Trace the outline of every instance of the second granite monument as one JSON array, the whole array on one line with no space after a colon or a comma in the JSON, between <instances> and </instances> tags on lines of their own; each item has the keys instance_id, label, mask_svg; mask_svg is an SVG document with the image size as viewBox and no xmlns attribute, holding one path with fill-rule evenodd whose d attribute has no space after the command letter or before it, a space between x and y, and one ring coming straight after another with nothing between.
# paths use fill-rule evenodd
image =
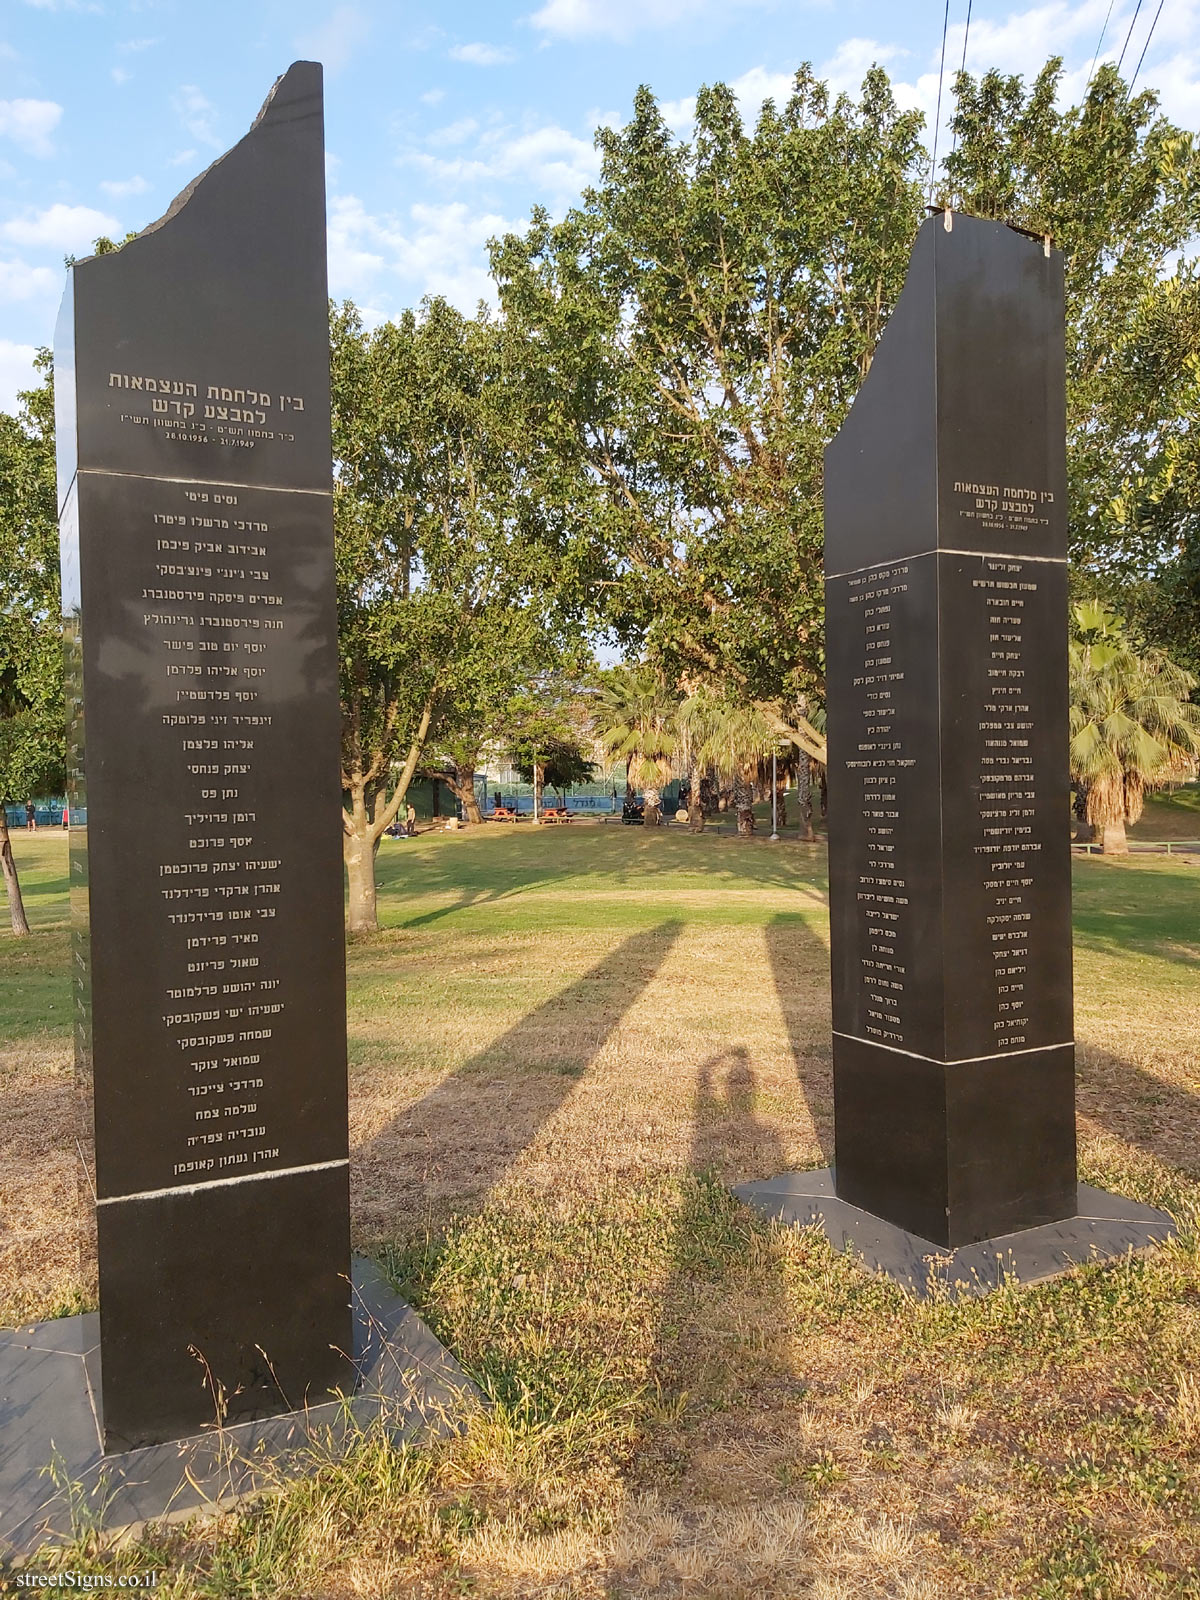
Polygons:
<instances>
[{"instance_id":1,"label":"second granite monument","mask_svg":"<svg viewBox=\"0 0 1200 1600\"><path fill-rule=\"evenodd\" d=\"M1069 1217L1076 1209L1067 731L1067 548L1062 255L1047 242L1002 224L947 212L925 221L914 247L906 281L867 378L825 460L831 924L837 1196L950 1248Z\"/></svg>"}]
</instances>

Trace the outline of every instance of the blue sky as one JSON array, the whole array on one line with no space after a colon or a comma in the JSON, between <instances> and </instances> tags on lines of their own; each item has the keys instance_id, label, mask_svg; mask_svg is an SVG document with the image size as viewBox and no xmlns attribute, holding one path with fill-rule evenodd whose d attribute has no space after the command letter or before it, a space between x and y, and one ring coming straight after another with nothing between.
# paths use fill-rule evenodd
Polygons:
<instances>
[{"instance_id":1,"label":"blue sky","mask_svg":"<svg viewBox=\"0 0 1200 1600\"><path fill-rule=\"evenodd\" d=\"M721 79L734 85L750 117L766 94L783 97L795 66L809 59L835 87L854 90L873 60L887 66L902 102L934 111L945 0L885 4L875 0L505 0L437 5L414 0L5 0L0 21L0 408L27 382L33 347L51 342L66 252L83 253L98 232L123 233L156 219L187 181L246 131L275 76L300 55L326 63L331 292L356 299L374 320L393 314L428 292L443 292L467 310L488 293L486 239L526 218L534 202L561 214L598 170L591 137L598 123L626 121L636 87L648 82L683 133L697 86ZM967 66L1033 73L1051 52L1066 57L1068 97L1081 92L1103 31L1101 58L1117 58L1128 38L1124 69L1130 73L1159 14L1138 82L1159 89L1165 111L1189 128L1200 126L1200 0L1055 0L1026 8L973 0ZM947 63L961 59L967 0L951 0Z\"/></svg>"}]
</instances>

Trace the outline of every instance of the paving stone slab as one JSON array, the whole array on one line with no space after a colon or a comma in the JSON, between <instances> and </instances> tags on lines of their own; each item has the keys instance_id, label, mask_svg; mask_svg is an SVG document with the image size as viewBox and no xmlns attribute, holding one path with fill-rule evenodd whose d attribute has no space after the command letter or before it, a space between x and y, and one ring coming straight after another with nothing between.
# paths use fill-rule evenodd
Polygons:
<instances>
[{"instance_id":1,"label":"paving stone slab","mask_svg":"<svg viewBox=\"0 0 1200 1600\"><path fill-rule=\"evenodd\" d=\"M373 1263L360 1258L353 1263L354 1361L359 1377L353 1396L308 1410L275 1416L120 1454L104 1455L88 1365L99 1343L96 1313L32 1325L0 1334L0 1560L19 1559L94 1526L115 1539L154 1521L174 1521L227 1508L298 1473L321 1455L338 1452L364 1428L381 1422L397 1441L443 1432L458 1426L466 1408L483 1401L475 1384Z\"/></svg>"},{"instance_id":2,"label":"paving stone slab","mask_svg":"<svg viewBox=\"0 0 1200 1600\"><path fill-rule=\"evenodd\" d=\"M819 1226L836 1250L852 1250L869 1270L885 1276L921 1299L941 1295L952 1299L980 1297L1009 1281L1030 1284L1053 1278L1078 1265L1115 1260L1165 1242L1178 1230L1167 1212L1082 1184L1078 1186L1077 1214L1067 1219L948 1250L836 1197L832 1169L790 1173L733 1187L733 1194L764 1216L796 1227Z\"/></svg>"}]
</instances>

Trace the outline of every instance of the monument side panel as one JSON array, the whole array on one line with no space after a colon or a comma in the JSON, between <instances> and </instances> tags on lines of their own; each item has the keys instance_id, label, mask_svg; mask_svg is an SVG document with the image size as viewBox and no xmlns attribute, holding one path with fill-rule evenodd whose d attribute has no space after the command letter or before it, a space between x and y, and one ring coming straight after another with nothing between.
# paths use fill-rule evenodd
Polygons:
<instances>
[{"instance_id":1,"label":"monument side panel","mask_svg":"<svg viewBox=\"0 0 1200 1600\"><path fill-rule=\"evenodd\" d=\"M339 815L337 654L332 541L320 67L300 62L280 81L250 134L186 190L163 220L122 248L73 269L71 409L77 452L67 504L77 536L64 540L64 602L80 735L73 810L73 887L78 903L79 1041L90 1040L105 1447L129 1448L316 1401L351 1382L344 970Z\"/></svg>"},{"instance_id":2,"label":"monument side panel","mask_svg":"<svg viewBox=\"0 0 1200 1600\"><path fill-rule=\"evenodd\" d=\"M1062 1219L1076 1208L1067 721L1067 540L1063 270L1061 255L1038 240L999 224L957 217L952 232L937 235L939 561L947 1037L952 1242L958 1243Z\"/></svg>"},{"instance_id":3,"label":"monument side panel","mask_svg":"<svg viewBox=\"0 0 1200 1600\"><path fill-rule=\"evenodd\" d=\"M925 233L918 240L899 302L850 414L825 456L825 523L830 901L837 1190L841 1197L933 1239L946 1222L945 1087L940 1067L944 1042L937 625L936 476L933 243Z\"/></svg>"},{"instance_id":4,"label":"monument side panel","mask_svg":"<svg viewBox=\"0 0 1200 1600\"><path fill-rule=\"evenodd\" d=\"M825 454L831 902L837 1194L939 1244L956 1245L1061 1218L1075 1210L1067 759L1065 439L1062 262L1042 241L980 218L938 216L921 227L898 308L843 429Z\"/></svg>"}]
</instances>

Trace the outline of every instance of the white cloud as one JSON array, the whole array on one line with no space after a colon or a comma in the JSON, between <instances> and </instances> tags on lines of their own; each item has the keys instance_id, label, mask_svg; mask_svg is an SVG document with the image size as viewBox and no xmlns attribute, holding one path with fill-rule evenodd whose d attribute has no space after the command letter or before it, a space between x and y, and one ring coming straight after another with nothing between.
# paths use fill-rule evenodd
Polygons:
<instances>
[{"instance_id":1,"label":"white cloud","mask_svg":"<svg viewBox=\"0 0 1200 1600\"><path fill-rule=\"evenodd\" d=\"M737 7L769 4L771 0L548 0L528 20L535 28L555 37L573 39L602 36L624 41L640 30L683 26Z\"/></svg>"},{"instance_id":2,"label":"white cloud","mask_svg":"<svg viewBox=\"0 0 1200 1600\"><path fill-rule=\"evenodd\" d=\"M474 42L451 48L448 55L454 60L480 66L489 66L508 63L516 60L516 52L510 47L493 45L481 42Z\"/></svg>"},{"instance_id":3,"label":"white cloud","mask_svg":"<svg viewBox=\"0 0 1200 1600\"><path fill-rule=\"evenodd\" d=\"M330 291L334 296L412 304L427 294L441 294L466 313L473 313L480 299L494 303L495 291L486 266L486 240L522 225L490 212L473 212L463 203L412 205L406 217L370 213L355 196L332 198L329 211ZM375 310L376 320L385 313Z\"/></svg>"},{"instance_id":4,"label":"white cloud","mask_svg":"<svg viewBox=\"0 0 1200 1600\"><path fill-rule=\"evenodd\" d=\"M200 143L216 148L221 148L221 142L217 137L214 125L215 108L199 88L193 85L182 85L172 98L173 107L182 125L191 136Z\"/></svg>"},{"instance_id":5,"label":"white cloud","mask_svg":"<svg viewBox=\"0 0 1200 1600\"><path fill-rule=\"evenodd\" d=\"M321 25L296 39L295 47L305 57L319 61L332 74L340 73L348 64L356 48L365 41L369 32L369 21L359 6L352 4L343 4L337 6L328 19Z\"/></svg>"},{"instance_id":6,"label":"white cloud","mask_svg":"<svg viewBox=\"0 0 1200 1600\"><path fill-rule=\"evenodd\" d=\"M0 237L18 245L76 252L89 247L97 236L114 236L121 226L112 216L86 206L70 206L59 202L40 212L12 219L0 227Z\"/></svg>"},{"instance_id":7,"label":"white cloud","mask_svg":"<svg viewBox=\"0 0 1200 1600\"><path fill-rule=\"evenodd\" d=\"M130 70L120 66L116 66L111 69L110 75L113 81L119 86L131 80L134 75Z\"/></svg>"},{"instance_id":8,"label":"white cloud","mask_svg":"<svg viewBox=\"0 0 1200 1600\"><path fill-rule=\"evenodd\" d=\"M845 93L856 98L867 73L874 65L886 67L899 57L907 55L908 51L897 45L884 44L868 38L854 37L840 44L832 57L821 67L819 76L827 82L834 93Z\"/></svg>"},{"instance_id":9,"label":"white cloud","mask_svg":"<svg viewBox=\"0 0 1200 1600\"><path fill-rule=\"evenodd\" d=\"M518 179L556 197L573 198L599 176L600 158L590 139L581 138L554 124L516 131L504 125L484 131L469 152L449 157L415 149L405 151L400 158L401 164L415 166L440 183L467 184ZM429 142L439 143L437 135Z\"/></svg>"},{"instance_id":10,"label":"white cloud","mask_svg":"<svg viewBox=\"0 0 1200 1600\"><path fill-rule=\"evenodd\" d=\"M17 392L35 387L36 379L33 363L36 352L34 346L15 342L0 338L0 410L10 412L15 411Z\"/></svg>"},{"instance_id":11,"label":"white cloud","mask_svg":"<svg viewBox=\"0 0 1200 1600\"><path fill-rule=\"evenodd\" d=\"M25 99L0 100L0 136L8 137L32 155L47 158L54 150L49 136L57 126L63 114L63 107L52 101Z\"/></svg>"},{"instance_id":12,"label":"white cloud","mask_svg":"<svg viewBox=\"0 0 1200 1600\"><path fill-rule=\"evenodd\" d=\"M192 161L198 158L198 152L193 148L187 148L177 153L168 159L168 165L173 166L179 166Z\"/></svg>"},{"instance_id":13,"label":"white cloud","mask_svg":"<svg viewBox=\"0 0 1200 1600\"><path fill-rule=\"evenodd\" d=\"M149 189L150 185L145 178L140 175L136 175L126 180L107 180L101 181L99 187L106 193L115 198L122 198L143 193Z\"/></svg>"},{"instance_id":14,"label":"white cloud","mask_svg":"<svg viewBox=\"0 0 1200 1600\"><path fill-rule=\"evenodd\" d=\"M775 72L757 65L731 81L729 86L734 92L744 122L749 125L755 122L764 101L770 98L781 108L790 98L794 77L792 72ZM660 111L666 124L677 134L685 136L690 134L696 111L696 95L690 95L677 100L668 100L660 103Z\"/></svg>"},{"instance_id":15,"label":"white cloud","mask_svg":"<svg viewBox=\"0 0 1200 1600\"><path fill-rule=\"evenodd\" d=\"M446 90L437 86L426 91L419 96L421 103L429 105L435 105L439 103L444 99Z\"/></svg>"},{"instance_id":16,"label":"white cloud","mask_svg":"<svg viewBox=\"0 0 1200 1600\"><path fill-rule=\"evenodd\" d=\"M19 258L6 261L0 259L0 301L20 301L52 295L63 288L63 274L42 266L30 266Z\"/></svg>"},{"instance_id":17,"label":"white cloud","mask_svg":"<svg viewBox=\"0 0 1200 1600\"><path fill-rule=\"evenodd\" d=\"M1109 0L1051 0L1044 4L1010 12L1000 20L975 17L967 41L966 68L977 76L990 69L1020 75L1029 83L1052 54L1064 57L1065 68L1059 87L1059 104L1076 103L1084 94L1102 31L1104 36L1098 60L1116 62L1129 36L1122 72L1127 82L1135 70L1155 12L1145 4L1135 22L1136 0L1121 0L1110 7ZM1163 112L1185 126L1194 128L1200 120L1200 0L1179 0L1164 8L1136 86L1159 91ZM898 80L893 85L898 102L906 109L919 109L925 114L927 134L931 133L937 105L941 38L927 56L927 69L912 80ZM852 40L843 45L821 72L831 78L840 67L852 78L849 68L892 61L904 51L872 40ZM949 112L953 74L963 60L964 24L954 23L947 34L941 139ZM858 87L846 81L838 87Z\"/></svg>"},{"instance_id":18,"label":"white cloud","mask_svg":"<svg viewBox=\"0 0 1200 1600\"><path fill-rule=\"evenodd\" d=\"M162 42L161 37L142 37L119 42L116 47L119 53L128 54L138 54Z\"/></svg>"},{"instance_id":19,"label":"white cloud","mask_svg":"<svg viewBox=\"0 0 1200 1600\"><path fill-rule=\"evenodd\" d=\"M426 136L426 142L431 145L453 145L462 143L478 130L479 125L475 118L465 117L432 132Z\"/></svg>"}]
</instances>

